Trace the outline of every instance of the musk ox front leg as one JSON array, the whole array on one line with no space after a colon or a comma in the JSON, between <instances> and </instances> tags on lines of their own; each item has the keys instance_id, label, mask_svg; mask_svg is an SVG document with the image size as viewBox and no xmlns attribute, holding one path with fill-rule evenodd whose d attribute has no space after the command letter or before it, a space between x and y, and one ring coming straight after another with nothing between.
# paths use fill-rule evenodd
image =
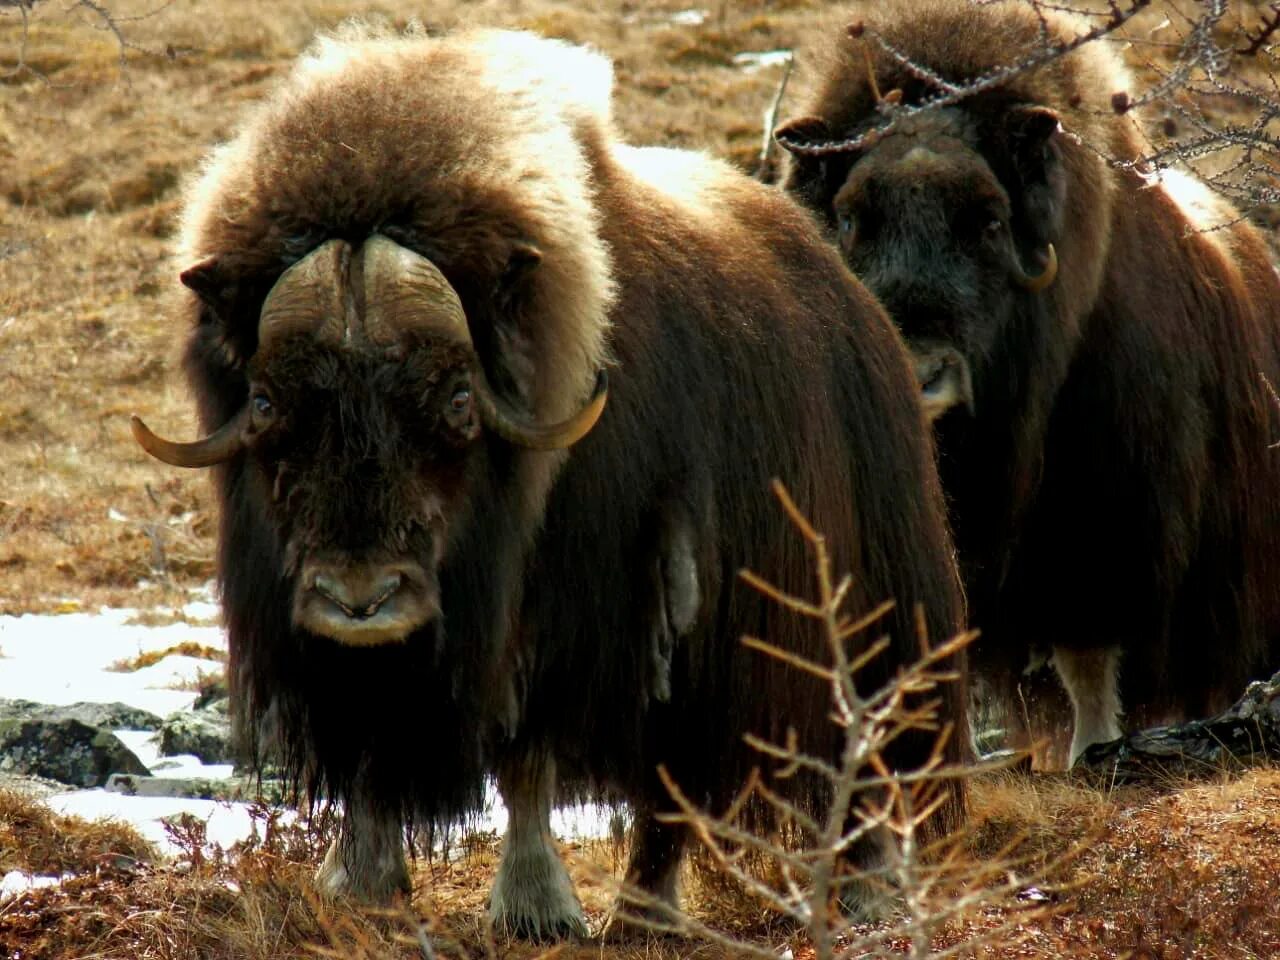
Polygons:
<instances>
[{"instance_id":1,"label":"musk ox front leg","mask_svg":"<svg viewBox=\"0 0 1280 960\"><path fill-rule=\"evenodd\" d=\"M316 875L315 884L320 894L331 897L349 897L372 904L385 905L398 893L410 894L411 885L404 849L404 831L400 816L377 807L368 788L358 787L347 802L338 836L332 843Z\"/></svg>"},{"instance_id":2,"label":"musk ox front leg","mask_svg":"<svg viewBox=\"0 0 1280 960\"><path fill-rule=\"evenodd\" d=\"M539 939L549 939L588 935L587 923L567 872L556 849L550 826L550 814L555 794L556 776L554 760L540 751L501 764L498 773L498 786L509 816L501 863L490 897L489 914L495 928L511 935Z\"/></svg>"},{"instance_id":3,"label":"musk ox front leg","mask_svg":"<svg viewBox=\"0 0 1280 960\"><path fill-rule=\"evenodd\" d=\"M1074 764L1089 746L1118 739L1122 734L1119 718L1122 712L1118 686L1120 655L1118 647L1084 650L1054 647L1052 661L1071 700L1074 710L1074 724L1069 763Z\"/></svg>"}]
</instances>

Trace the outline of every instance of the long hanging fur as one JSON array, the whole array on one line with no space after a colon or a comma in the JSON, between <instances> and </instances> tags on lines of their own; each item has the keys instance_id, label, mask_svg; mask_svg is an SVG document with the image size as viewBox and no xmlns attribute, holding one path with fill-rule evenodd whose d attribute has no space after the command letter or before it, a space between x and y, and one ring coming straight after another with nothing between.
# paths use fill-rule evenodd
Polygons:
<instances>
[{"instance_id":1,"label":"long hanging fur","mask_svg":"<svg viewBox=\"0 0 1280 960\"><path fill-rule=\"evenodd\" d=\"M433 259L460 293L479 349L499 386L519 392L540 418L557 419L573 408L604 361L610 369L609 405L596 429L564 455L523 451L490 434L482 437L473 496L441 572L443 623L390 648L350 649L298 632L290 623L291 572L272 531L270 491L244 456L216 470L222 517L219 566L237 716L257 752L275 751L313 796L344 797L358 780L385 806L430 823L464 816L478 807L484 774L504 749L550 748L569 784L653 801L655 765L665 763L693 797L721 807L760 759L741 743L744 731L780 738L789 726L819 756L837 751L827 692L819 682L740 647L746 633L822 659L818 632L741 584L736 573L748 567L798 593L813 595L813 562L768 491L776 475L834 547L837 569L856 574L851 614L893 597L892 651L866 680L882 679L917 654L916 604L936 640L960 626L961 602L942 502L907 358L887 318L791 201L700 155L623 146L610 126L608 62L579 48L522 34L477 32L439 39L354 33L323 41L213 158L187 201L183 262L214 262L204 299L189 298L187 368L206 428L218 427L244 403L261 300L284 268L328 237L360 240L377 230ZM692 542L700 596L693 627L672 647L669 677L653 657L657 565L673 528ZM514 243L536 245L542 258L515 295L497 292ZM958 724L948 755L958 759L965 743L961 685L944 691L944 716ZM894 763L915 767L928 755L927 736L903 741ZM328 463L334 491L358 490L351 462ZM351 522L376 523L376 490L353 500ZM397 437L391 428L367 440L391 461Z\"/></svg>"},{"instance_id":2,"label":"long hanging fur","mask_svg":"<svg viewBox=\"0 0 1280 960\"><path fill-rule=\"evenodd\" d=\"M1061 267L1052 288L1021 303L1002 329L986 362L976 420L948 416L938 423L940 463L975 626L983 632L973 652L977 671L1006 680L1022 671L1029 647L1121 647L1124 698L1137 723L1212 712L1231 700L1249 679L1280 666L1280 483L1280 418L1263 382L1280 380L1280 282L1259 232L1193 178L1167 171L1160 179L1103 160L1136 161L1142 154L1137 111L1120 116L1112 105L1130 82L1113 46L1097 42L951 108L955 129L998 130L1007 111L1028 106L1050 107L1062 121L1047 147L1057 159L1062 196L1041 207L1023 190L1014 154L980 132L974 141L1013 202L1013 225L1028 250L1054 242ZM1074 17L1012 1L978 5L961 0L890 0L850 11L917 68L906 67L867 38L831 37L796 110L823 123L823 138L840 139L877 125L876 87L911 105L936 92L923 78L928 73L959 83L1022 60L1048 41L1067 41L1089 27ZM862 153L789 159L786 188L834 227L833 199Z\"/></svg>"}]
</instances>

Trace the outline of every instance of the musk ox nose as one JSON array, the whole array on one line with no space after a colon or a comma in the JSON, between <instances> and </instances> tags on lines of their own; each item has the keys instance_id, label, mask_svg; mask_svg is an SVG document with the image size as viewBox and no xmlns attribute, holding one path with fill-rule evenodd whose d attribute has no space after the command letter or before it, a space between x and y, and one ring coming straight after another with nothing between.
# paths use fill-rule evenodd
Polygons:
<instances>
[{"instance_id":1,"label":"musk ox nose","mask_svg":"<svg viewBox=\"0 0 1280 960\"><path fill-rule=\"evenodd\" d=\"M354 582L326 574L317 574L311 588L338 607L346 616L357 619L366 619L373 616L399 589L404 579L398 571L384 575L372 582L366 576Z\"/></svg>"},{"instance_id":2,"label":"musk ox nose","mask_svg":"<svg viewBox=\"0 0 1280 960\"><path fill-rule=\"evenodd\" d=\"M313 562L304 564L295 598L294 619L296 624L311 632L352 646L371 646L402 641L439 614L437 581L418 564L410 561L387 563Z\"/></svg>"}]
</instances>

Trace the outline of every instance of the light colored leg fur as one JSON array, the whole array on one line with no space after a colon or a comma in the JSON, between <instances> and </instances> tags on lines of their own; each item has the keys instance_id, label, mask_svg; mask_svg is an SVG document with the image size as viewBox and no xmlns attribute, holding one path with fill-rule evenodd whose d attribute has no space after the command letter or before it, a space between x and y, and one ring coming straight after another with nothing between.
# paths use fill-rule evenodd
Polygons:
<instances>
[{"instance_id":1,"label":"light colored leg fur","mask_svg":"<svg viewBox=\"0 0 1280 960\"><path fill-rule=\"evenodd\" d=\"M349 897L372 904L387 905L396 893L411 893L411 885L404 850L403 826L399 818L375 810L358 789L345 810L338 837L333 841L315 877L316 890L328 897Z\"/></svg>"},{"instance_id":2,"label":"light colored leg fur","mask_svg":"<svg viewBox=\"0 0 1280 960\"><path fill-rule=\"evenodd\" d=\"M589 935L584 915L573 890L571 881L556 849L550 826L550 816L555 790L555 761L544 755L536 755L506 766L499 772L498 784L509 818L501 862L489 902L489 914L495 928L508 934L539 939Z\"/></svg>"},{"instance_id":3,"label":"light colored leg fur","mask_svg":"<svg viewBox=\"0 0 1280 960\"><path fill-rule=\"evenodd\" d=\"M1089 650L1072 650L1055 646L1052 661L1074 706L1074 723L1070 760L1072 766L1090 745L1114 740L1123 735L1119 720L1122 710L1118 689L1120 650L1114 647Z\"/></svg>"}]
</instances>

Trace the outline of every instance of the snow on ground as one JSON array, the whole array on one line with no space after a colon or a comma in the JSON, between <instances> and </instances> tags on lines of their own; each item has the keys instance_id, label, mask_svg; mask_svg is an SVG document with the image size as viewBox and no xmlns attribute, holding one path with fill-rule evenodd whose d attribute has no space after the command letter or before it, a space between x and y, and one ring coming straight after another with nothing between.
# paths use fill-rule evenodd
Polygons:
<instances>
[{"instance_id":1,"label":"snow on ground","mask_svg":"<svg viewBox=\"0 0 1280 960\"><path fill-rule=\"evenodd\" d=\"M170 654L148 668L120 673L107 668L142 653L162 651L187 641L225 651L227 638L220 627L179 623L162 626L147 626L128 622L139 616L135 610L103 608L100 612L45 615L0 616L0 697L57 705L79 702L121 702L163 716L193 707L195 681L217 667L208 660ZM205 821L209 840L227 846L250 835L253 827L247 804L197 799L133 796L97 789L55 794L44 801L57 812L92 819L110 817L131 823L161 850L175 852L164 828L164 820L184 812ZM232 775L231 765L204 765L196 757L161 757L151 731L116 731L119 737L154 775L170 778L226 779ZM553 812L551 829L562 839L609 837L613 808L584 803ZM468 830L504 832L508 815L491 783L486 794L486 810L468 826ZM211 619L217 616L217 608L200 600L183 610L188 618Z\"/></svg>"},{"instance_id":2,"label":"snow on ground","mask_svg":"<svg viewBox=\"0 0 1280 960\"><path fill-rule=\"evenodd\" d=\"M161 651L188 641L219 649L227 647L221 628L177 623L154 628L130 623L138 611L104 608L101 612L0 617L0 698L24 699L58 706L78 702L121 702L162 716L191 706L195 699L195 690L179 688L193 685L200 675L218 668L209 660L171 655L144 669L125 673L109 671L110 665L145 653Z\"/></svg>"}]
</instances>

